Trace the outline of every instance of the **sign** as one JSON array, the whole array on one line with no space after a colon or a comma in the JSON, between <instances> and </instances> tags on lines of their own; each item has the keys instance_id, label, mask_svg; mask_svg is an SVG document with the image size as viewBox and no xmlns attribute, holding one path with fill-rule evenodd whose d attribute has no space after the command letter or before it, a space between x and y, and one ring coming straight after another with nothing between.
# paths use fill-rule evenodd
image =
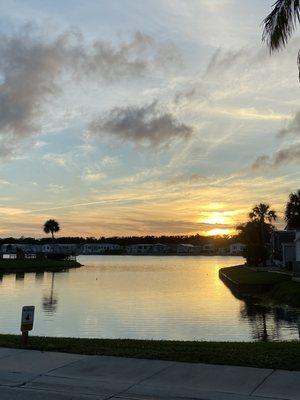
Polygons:
<instances>
[{"instance_id":1,"label":"sign","mask_svg":"<svg viewBox=\"0 0 300 400\"><path fill-rule=\"evenodd\" d=\"M35 307L33 306L23 306L22 310L21 327L21 331L23 332L27 332L32 330L33 328L34 317L34 313Z\"/></svg>"}]
</instances>

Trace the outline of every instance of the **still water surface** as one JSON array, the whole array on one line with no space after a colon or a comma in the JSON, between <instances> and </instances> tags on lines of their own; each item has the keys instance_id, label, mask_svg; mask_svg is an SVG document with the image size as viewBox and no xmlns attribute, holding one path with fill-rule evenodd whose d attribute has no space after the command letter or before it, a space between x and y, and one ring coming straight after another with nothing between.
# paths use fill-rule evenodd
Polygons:
<instances>
[{"instance_id":1,"label":"still water surface","mask_svg":"<svg viewBox=\"0 0 300 400\"><path fill-rule=\"evenodd\" d=\"M242 259L235 257L210 257L200 256L190 257L168 256L163 257L139 256L80 256L79 261L86 266L59 273L33 273L4 275L0 281L0 333L19 333L20 313L22 305L36 305L34 334L39 335L111 338L138 338L192 340L240 341L261 340L266 338L270 340L299 339L300 321L300 312L286 308L273 308L256 305L237 299L217 276L219 268L242 263Z\"/></svg>"}]
</instances>

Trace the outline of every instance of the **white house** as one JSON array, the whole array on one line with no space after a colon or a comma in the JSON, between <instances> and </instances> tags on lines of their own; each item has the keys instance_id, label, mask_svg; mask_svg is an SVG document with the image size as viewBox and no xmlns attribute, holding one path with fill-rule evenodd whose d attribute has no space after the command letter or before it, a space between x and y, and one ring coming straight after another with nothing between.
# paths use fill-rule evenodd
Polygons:
<instances>
[{"instance_id":1,"label":"white house","mask_svg":"<svg viewBox=\"0 0 300 400\"><path fill-rule=\"evenodd\" d=\"M153 244L134 244L126 247L127 254L136 255L140 254L141 255L149 254L152 250L153 246Z\"/></svg>"},{"instance_id":2,"label":"white house","mask_svg":"<svg viewBox=\"0 0 300 400\"><path fill-rule=\"evenodd\" d=\"M295 243L295 259L296 257L294 264L294 271L297 276L299 276L300 272L300 230L296 230L294 245Z\"/></svg>"},{"instance_id":3,"label":"white house","mask_svg":"<svg viewBox=\"0 0 300 400\"><path fill-rule=\"evenodd\" d=\"M282 243L282 265L287 268L291 270L292 270L296 260L296 247L295 243L291 242L292 243Z\"/></svg>"},{"instance_id":4,"label":"white house","mask_svg":"<svg viewBox=\"0 0 300 400\"><path fill-rule=\"evenodd\" d=\"M214 244L210 243L206 244L204 244L202 248L202 249L204 253L208 253L211 254L215 252L215 248Z\"/></svg>"},{"instance_id":5,"label":"white house","mask_svg":"<svg viewBox=\"0 0 300 400\"><path fill-rule=\"evenodd\" d=\"M229 251L231 255L241 255L244 250L246 249L246 245L242 243L234 243L230 245L230 251Z\"/></svg>"},{"instance_id":6,"label":"white house","mask_svg":"<svg viewBox=\"0 0 300 400\"><path fill-rule=\"evenodd\" d=\"M162 244L161 243L157 243L153 245L152 250L153 254L165 254L169 252L170 248L168 245Z\"/></svg>"},{"instance_id":7,"label":"white house","mask_svg":"<svg viewBox=\"0 0 300 400\"><path fill-rule=\"evenodd\" d=\"M15 243L12 243L8 244L2 244L1 248L1 252L3 253L10 254L16 253L18 250L22 250L24 253L28 254L32 254L37 253L42 251L42 246L37 244L23 244Z\"/></svg>"},{"instance_id":8,"label":"white house","mask_svg":"<svg viewBox=\"0 0 300 400\"><path fill-rule=\"evenodd\" d=\"M192 254L194 249L194 246L191 244L179 244L177 247L177 254Z\"/></svg>"},{"instance_id":9,"label":"white house","mask_svg":"<svg viewBox=\"0 0 300 400\"><path fill-rule=\"evenodd\" d=\"M81 249L82 254L88 255L97 254L103 254L107 252L121 251L122 247L120 245L111 243L87 243L82 245L82 251Z\"/></svg>"}]
</instances>

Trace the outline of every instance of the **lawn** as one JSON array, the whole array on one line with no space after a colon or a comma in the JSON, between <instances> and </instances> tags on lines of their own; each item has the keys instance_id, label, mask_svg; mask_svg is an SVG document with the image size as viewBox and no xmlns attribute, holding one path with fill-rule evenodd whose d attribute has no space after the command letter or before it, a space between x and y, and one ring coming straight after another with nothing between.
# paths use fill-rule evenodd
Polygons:
<instances>
[{"instance_id":1,"label":"lawn","mask_svg":"<svg viewBox=\"0 0 300 400\"><path fill-rule=\"evenodd\" d=\"M55 269L66 268L79 267L81 264L74 260L66 260L38 259L13 259L5 258L0 260L0 272L22 272L39 271Z\"/></svg>"},{"instance_id":2,"label":"lawn","mask_svg":"<svg viewBox=\"0 0 300 400\"><path fill-rule=\"evenodd\" d=\"M244 266L236 266L234 267L224 268L220 269L220 277L231 289L240 298L247 297L252 295L257 298L260 298L263 303L272 303L280 305L287 305L300 308L300 283L293 281L291 276L278 273L262 271L256 271Z\"/></svg>"},{"instance_id":3,"label":"lawn","mask_svg":"<svg viewBox=\"0 0 300 400\"><path fill-rule=\"evenodd\" d=\"M220 272L224 273L230 280L238 284L257 285L264 285L275 284L289 280L291 280L291 277L286 275L272 272L260 271L256 271L249 268L245 266L235 266L233 267L229 267L220 269Z\"/></svg>"},{"instance_id":4,"label":"lawn","mask_svg":"<svg viewBox=\"0 0 300 400\"><path fill-rule=\"evenodd\" d=\"M43 351L54 351L76 353L90 355L106 355L124 357L167 360L198 363L224 364L265 368L271 368L291 370L300 370L300 349L299 342L212 342L190 341L167 341L145 340L100 339L59 338L30 336L28 348ZM0 347L5 347L20 348L20 336L14 335L6 335L2 334L0 337Z\"/></svg>"}]
</instances>

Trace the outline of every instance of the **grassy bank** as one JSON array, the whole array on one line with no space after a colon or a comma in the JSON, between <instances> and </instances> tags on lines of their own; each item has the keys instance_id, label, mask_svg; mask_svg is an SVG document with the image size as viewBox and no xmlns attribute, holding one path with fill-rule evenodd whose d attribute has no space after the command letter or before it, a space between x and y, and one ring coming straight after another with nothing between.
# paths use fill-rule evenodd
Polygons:
<instances>
[{"instance_id":1,"label":"grassy bank","mask_svg":"<svg viewBox=\"0 0 300 400\"><path fill-rule=\"evenodd\" d=\"M287 275L272 272L260 271L255 271L244 266L235 266L237 267L222 268L220 271L220 278L231 288L234 294L236 292L239 296L246 295L248 296L252 294L260 298L265 301L283 305L288 305L294 307L300 307L300 283L292 281L292 277Z\"/></svg>"},{"instance_id":2,"label":"grassy bank","mask_svg":"<svg viewBox=\"0 0 300 400\"><path fill-rule=\"evenodd\" d=\"M81 264L74 260L62 260L40 259L42 260L34 259L0 259L0 273L15 272L27 272L46 271L59 270L59 269L80 267Z\"/></svg>"},{"instance_id":3,"label":"grassy bank","mask_svg":"<svg viewBox=\"0 0 300 400\"><path fill-rule=\"evenodd\" d=\"M300 370L300 347L298 342L224 342L161 341L149 340L95 339L61 338L41 337L37 337L31 336L29 340L28 348L43 351L54 351L76 353L90 355L105 355L136 358L155 359L200 363L222 364L268 368L274 368L292 370ZM20 348L20 336L14 335L0 335L0 347L7 347Z\"/></svg>"}]
</instances>

